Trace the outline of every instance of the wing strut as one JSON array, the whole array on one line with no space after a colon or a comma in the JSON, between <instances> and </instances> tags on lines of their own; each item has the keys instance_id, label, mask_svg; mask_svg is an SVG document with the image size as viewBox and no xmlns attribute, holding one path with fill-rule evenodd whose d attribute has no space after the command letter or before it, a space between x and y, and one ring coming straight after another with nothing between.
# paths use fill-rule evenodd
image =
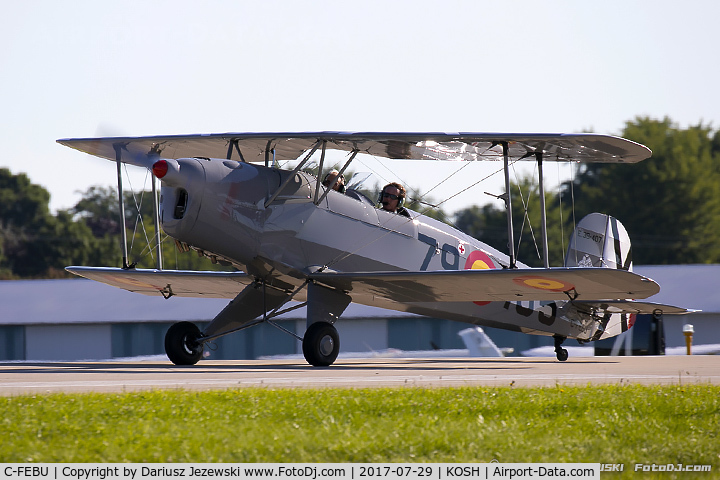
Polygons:
<instances>
[{"instance_id":1,"label":"wing strut","mask_svg":"<svg viewBox=\"0 0 720 480\"><path fill-rule=\"evenodd\" d=\"M509 260L510 262L509 269L516 269L516 262L514 248L514 240L512 216L512 208L511 195L509 171L509 147L508 142L501 142L503 150L504 168L506 200L505 203L507 212L508 234Z\"/></svg>"},{"instance_id":2,"label":"wing strut","mask_svg":"<svg viewBox=\"0 0 720 480\"><path fill-rule=\"evenodd\" d=\"M549 256L546 219L546 211L543 170L543 152L541 150L535 152L535 154L538 166L539 187L541 218L541 233L543 245L543 256L544 268L549 268Z\"/></svg>"},{"instance_id":3,"label":"wing strut","mask_svg":"<svg viewBox=\"0 0 720 480\"><path fill-rule=\"evenodd\" d=\"M229 142L228 147L227 154L226 156L228 160L232 159L233 148L237 151L239 156L242 163L246 163L246 162L239 147L239 140L237 139L233 139Z\"/></svg>"},{"instance_id":4,"label":"wing strut","mask_svg":"<svg viewBox=\"0 0 720 480\"><path fill-rule=\"evenodd\" d=\"M326 151L327 141L323 139L322 146L321 155L318 172L318 180L316 183L314 198L314 202L316 205L319 204L318 198L322 175L325 156Z\"/></svg>"},{"instance_id":5,"label":"wing strut","mask_svg":"<svg viewBox=\"0 0 720 480\"><path fill-rule=\"evenodd\" d=\"M504 198L507 212L508 232L509 256L510 264L509 268L514 269L516 265L512 216L512 210L511 195L509 173L509 148L507 142L501 142L503 149L504 164L505 184L505 194ZM543 150L539 149L534 152L538 166L539 187L541 218L541 232L543 247L543 256L544 268L549 268L549 256L547 232L546 209L543 168ZM528 157L531 153L524 155Z\"/></svg>"},{"instance_id":6,"label":"wing strut","mask_svg":"<svg viewBox=\"0 0 720 480\"><path fill-rule=\"evenodd\" d=\"M275 149L274 147L271 149L273 139L269 139L266 146L265 153L265 167L269 167L270 160L269 155L269 154L272 150L273 157L272 161L272 165L275 166L276 161L275 160Z\"/></svg>"},{"instance_id":7,"label":"wing strut","mask_svg":"<svg viewBox=\"0 0 720 480\"><path fill-rule=\"evenodd\" d=\"M326 190L320 198L320 199L315 202L317 206L323 201L343 174L343 173L348 167L359 152L356 148L352 153L350 157L346 162L338 173L338 174L330 185L328 185ZM320 182L318 180L318 187Z\"/></svg>"},{"instance_id":8,"label":"wing strut","mask_svg":"<svg viewBox=\"0 0 720 480\"><path fill-rule=\"evenodd\" d=\"M280 186L276 192L265 202L264 207L267 208L277 197L285 187L287 185L291 182L297 173L308 161L323 142L322 140L318 140L314 145L310 152L306 156L296 167L290 174L287 178Z\"/></svg>"},{"instance_id":9,"label":"wing strut","mask_svg":"<svg viewBox=\"0 0 720 480\"><path fill-rule=\"evenodd\" d=\"M156 246L156 266L158 270L162 270L163 268L161 246L160 218L157 189L157 180L154 174L152 172L151 175L154 219L155 234Z\"/></svg>"},{"instance_id":10,"label":"wing strut","mask_svg":"<svg viewBox=\"0 0 720 480\"><path fill-rule=\"evenodd\" d=\"M134 267L128 264L128 255L127 240L124 203L122 180L122 173L121 169L122 163L121 158L123 145L119 143L112 144L116 154L117 174L118 190L119 204L121 228L122 258L122 269L129 269Z\"/></svg>"},{"instance_id":11,"label":"wing strut","mask_svg":"<svg viewBox=\"0 0 720 480\"><path fill-rule=\"evenodd\" d=\"M122 175L122 151L125 146L121 143L115 143L113 146L116 156L117 171L118 193L120 216L121 232L122 254L122 268L126 270L135 268L135 263L128 263L128 252L124 201ZM156 246L156 266L158 270L162 270L161 236L160 231L159 208L156 179L155 175L151 173L154 222Z\"/></svg>"}]
</instances>

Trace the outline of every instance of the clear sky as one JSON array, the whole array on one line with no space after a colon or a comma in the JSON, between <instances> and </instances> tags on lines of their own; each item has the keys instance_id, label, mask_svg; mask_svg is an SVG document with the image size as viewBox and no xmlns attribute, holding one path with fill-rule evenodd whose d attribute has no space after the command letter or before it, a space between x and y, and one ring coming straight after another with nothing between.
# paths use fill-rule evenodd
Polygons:
<instances>
[{"instance_id":1,"label":"clear sky","mask_svg":"<svg viewBox=\"0 0 720 480\"><path fill-rule=\"evenodd\" d=\"M5 1L0 23L0 153L0 167L24 173L51 192L51 209L72 207L91 184L115 184L115 165L55 144L57 138L104 136L269 131L347 130L358 131L594 132L616 134L635 116L669 117L683 127L701 122L720 129L720 64L718 60L720 3L715 0L606 0L593 2L569 0L439 1L184 1ZM438 182L437 166L399 168L396 177L427 190ZM467 169L437 190L442 198L479 180L486 171ZM480 185L450 206L449 211L474 203L487 204L485 189L500 193L497 187Z\"/></svg>"}]
</instances>

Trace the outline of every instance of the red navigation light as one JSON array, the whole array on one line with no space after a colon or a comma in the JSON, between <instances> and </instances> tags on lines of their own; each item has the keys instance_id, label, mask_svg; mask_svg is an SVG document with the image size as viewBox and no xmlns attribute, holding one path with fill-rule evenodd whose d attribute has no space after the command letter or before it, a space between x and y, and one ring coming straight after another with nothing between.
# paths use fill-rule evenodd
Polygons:
<instances>
[{"instance_id":1,"label":"red navigation light","mask_svg":"<svg viewBox=\"0 0 720 480\"><path fill-rule=\"evenodd\" d=\"M168 170L168 166L167 161L163 160L159 160L153 164L152 170L154 175L158 178L162 178L166 175Z\"/></svg>"}]
</instances>

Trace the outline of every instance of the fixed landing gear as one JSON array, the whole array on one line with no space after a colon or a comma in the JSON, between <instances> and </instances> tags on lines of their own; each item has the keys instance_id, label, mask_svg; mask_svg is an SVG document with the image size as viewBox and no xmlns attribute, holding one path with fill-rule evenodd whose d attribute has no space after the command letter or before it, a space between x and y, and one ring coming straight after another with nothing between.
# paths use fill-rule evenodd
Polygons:
<instances>
[{"instance_id":1,"label":"fixed landing gear","mask_svg":"<svg viewBox=\"0 0 720 480\"><path fill-rule=\"evenodd\" d=\"M339 336L335 327L328 322L320 321L310 325L306 331L302 343L302 348L305 359L311 366L330 366L336 359L339 352Z\"/></svg>"},{"instance_id":2,"label":"fixed landing gear","mask_svg":"<svg viewBox=\"0 0 720 480\"><path fill-rule=\"evenodd\" d=\"M565 349L561 348L562 343L566 340L566 337L554 336L554 342L555 352L558 360L562 362L566 361L569 357L569 352Z\"/></svg>"},{"instance_id":3,"label":"fixed landing gear","mask_svg":"<svg viewBox=\"0 0 720 480\"><path fill-rule=\"evenodd\" d=\"M191 322L183 321L172 325L166 334L165 339L165 350L168 357L175 365L194 365L201 359L203 352L203 347L201 343L197 341L202 335L198 327Z\"/></svg>"}]
</instances>

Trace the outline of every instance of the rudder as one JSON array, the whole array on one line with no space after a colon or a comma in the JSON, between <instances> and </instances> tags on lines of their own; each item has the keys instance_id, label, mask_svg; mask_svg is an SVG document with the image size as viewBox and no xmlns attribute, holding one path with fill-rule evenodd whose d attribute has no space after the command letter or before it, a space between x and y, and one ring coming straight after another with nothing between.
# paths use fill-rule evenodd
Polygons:
<instances>
[{"instance_id":1,"label":"rudder","mask_svg":"<svg viewBox=\"0 0 720 480\"><path fill-rule=\"evenodd\" d=\"M621 222L609 215L598 213L591 213L583 218L578 224L571 238L565 259L565 267L590 267L613 268L632 271L632 260L631 243L627 232Z\"/></svg>"}]
</instances>

